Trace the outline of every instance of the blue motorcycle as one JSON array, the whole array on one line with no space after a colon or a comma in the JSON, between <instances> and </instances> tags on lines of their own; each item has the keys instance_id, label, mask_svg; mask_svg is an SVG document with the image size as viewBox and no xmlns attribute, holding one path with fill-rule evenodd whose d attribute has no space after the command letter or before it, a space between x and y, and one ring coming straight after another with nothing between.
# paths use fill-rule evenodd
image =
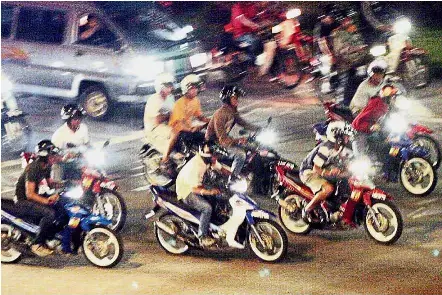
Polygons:
<instances>
[{"instance_id":1,"label":"blue motorcycle","mask_svg":"<svg viewBox=\"0 0 442 295\"><path fill-rule=\"evenodd\" d=\"M112 221L100 215L93 214L89 208L79 203L75 199L82 195L78 188L61 194L58 202L62 202L69 218L68 224L56 234L54 239L46 242L47 246L55 252L62 250L62 243L66 243L63 234L68 229L80 238L76 241L72 240L68 240L69 246L79 250L80 246L84 255L89 262L97 267L106 268L110 268L118 264L121 260L123 256L123 243L121 238L118 233L108 228ZM23 257L25 253L31 253L29 249L35 237L39 231L39 226L21 219L12 201L2 201L1 220L1 263L14 263L19 261Z\"/></svg>"},{"instance_id":2,"label":"blue motorcycle","mask_svg":"<svg viewBox=\"0 0 442 295\"><path fill-rule=\"evenodd\" d=\"M247 187L247 182L243 180L230 186L230 191L232 195L227 202L223 200L218 200L212 205L213 211L209 230L209 234L216 240L215 247L245 249L247 245L253 253L261 260L267 262L277 262L286 256L288 240L286 234L280 225L275 221L276 217L270 212L260 209L257 203L245 194ZM160 245L166 252L177 255L186 253L191 249L207 250L200 244L197 236L200 213L177 200L176 195L166 187L156 186L150 186L155 206L151 212L145 216L147 220L159 211L162 213L154 224L155 235ZM212 196L212 201L216 198Z\"/></svg>"}]
</instances>

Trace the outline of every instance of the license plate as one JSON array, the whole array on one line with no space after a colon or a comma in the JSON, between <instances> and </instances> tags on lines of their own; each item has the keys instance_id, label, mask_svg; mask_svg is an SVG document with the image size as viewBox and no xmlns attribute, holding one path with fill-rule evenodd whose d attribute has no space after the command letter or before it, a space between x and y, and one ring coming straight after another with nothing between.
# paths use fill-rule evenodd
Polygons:
<instances>
[{"instance_id":1,"label":"license plate","mask_svg":"<svg viewBox=\"0 0 442 295\"><path fill-rule=\"evenodd\" d=\"M391 147L389 153L391 156L395 157L397 156L399 152L399 148L397 147Z\"/></svg>"},{"instance_id":2,"label":"license plate","mask_svg":"<svg viewBox=\"0 0 442 295\"><path fill-rule=\"evenodd\" d=\"M76 217L72 217L74 218L71 218L68 225L69 225L69 227L73 228L77 228L80 222L80 218Z\"/></svg>"}]
</instances>

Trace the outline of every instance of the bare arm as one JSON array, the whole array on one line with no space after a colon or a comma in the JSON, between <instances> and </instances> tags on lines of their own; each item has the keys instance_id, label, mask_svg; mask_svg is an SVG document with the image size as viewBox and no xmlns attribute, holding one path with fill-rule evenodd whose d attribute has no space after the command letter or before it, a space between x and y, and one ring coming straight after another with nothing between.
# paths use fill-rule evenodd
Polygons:
<instances>
[{"instance_id":1,"label":"bare arm","mask_svg":"<svg viewBox=\"0 0 442 295\"><path fill-rule=\"evenodd\" d=\"M42 197L36 193L35 194L36 184L35 182L26 181L25 185L26 189L26 195L27 199L44 205L48 205L49 203L49 199Z\"/></svg>"}]
</instances>

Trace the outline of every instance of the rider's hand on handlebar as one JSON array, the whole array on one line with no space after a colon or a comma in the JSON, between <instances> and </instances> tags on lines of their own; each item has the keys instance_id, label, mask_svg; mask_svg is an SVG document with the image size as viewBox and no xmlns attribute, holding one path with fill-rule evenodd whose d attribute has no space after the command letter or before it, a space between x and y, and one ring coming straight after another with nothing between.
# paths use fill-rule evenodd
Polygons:
<instances>
[{"instance_id":1,"label":"rider's hand on handlebar","mask_svg":"<svg viewBox=\"0 0 442 295\"><path fill-rule=\"evenodd\" d=\"M55 195L51 195L48 199L48 204L51 205L55 203L59 199L59 195L57 194L53 194Z\"/></svg>"},{"instance_id":2,"label":"rider's hand on handlebar","mask_svg":"<svg viewBox=\"0 0 442 295\"><path fill-rule=\"evenodd\" d=\"M212 195L217 195L221 194L220 190L216 188L209 190L211 196Z\"/></svg>"}]
</instances>

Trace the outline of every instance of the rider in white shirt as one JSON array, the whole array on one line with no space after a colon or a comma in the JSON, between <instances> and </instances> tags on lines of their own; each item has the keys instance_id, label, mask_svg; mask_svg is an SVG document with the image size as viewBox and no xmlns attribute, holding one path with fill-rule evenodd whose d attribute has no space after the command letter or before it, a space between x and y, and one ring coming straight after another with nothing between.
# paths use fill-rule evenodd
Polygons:
<instances>
[{"instance_id":1,"label":"rider in white shirt","mask_svg":"<svg viewBox=\"0 0 442 295\"><path fill-rule=\"evenodd\" d=\"M170 114L174 106L175 102L174 96L172 95L174 78L170 73L163 73L158 75L155 84L156 93L149 97L146 103L144 114L144 127L146 138L149 143L155 143L156 147L162 152L165 152L169 139L171 133L171 129L168 125Z\"/></svg>"}]
</instances>

